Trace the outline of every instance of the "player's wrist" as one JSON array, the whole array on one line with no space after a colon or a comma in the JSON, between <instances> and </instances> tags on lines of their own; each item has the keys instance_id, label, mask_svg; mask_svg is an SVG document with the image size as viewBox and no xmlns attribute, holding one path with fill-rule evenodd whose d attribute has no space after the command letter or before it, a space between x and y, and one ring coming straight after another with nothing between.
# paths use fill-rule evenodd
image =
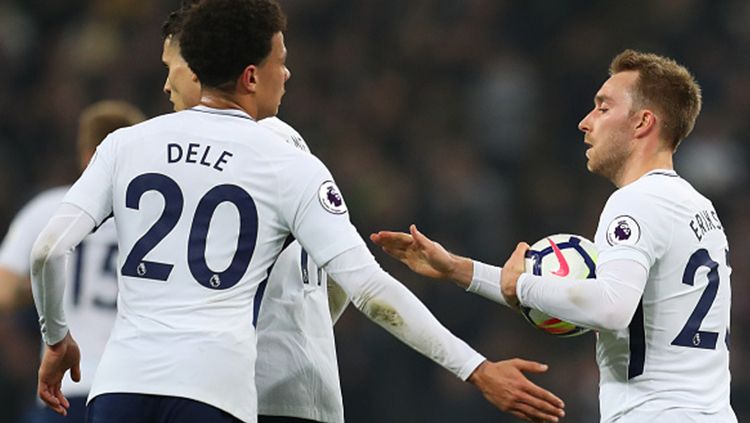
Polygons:
<instances>
[{"instance_id":1,"label":"player's wrist","mask_svg":"<svg viewBox=\"0 0 750 423\"><path fill-rule=\"evenodd\" d=\"M63 351L73 342L74 342L69 330L66 329L65 334L62 339L52 344L47 344L47 347L51 350L56 352Z\"/></svg>"},{"instance_id":2,"label":"player's wrist","mask_svg":"<svg viewBox=\"0 0 750 423\"><path fill-rule=\"evenodd\" d=\"M520 305L520 302L517 291L518 284L521 274L507 268L503 268L501 272L501 293L507 303L511 308L518 309Z\"/></svg>"},{"instance_id":3,"label":"player's wrist","mask_svg":"<svg viewBox=\"0 0 750 423\"><path fill-rule=\"evenodd\" d=\"M468 258L451 254L450 261L450 269L447 275L449 279L459 286L465 289L469 287L473 278L474 272L474 264L472 260Z\"/></svg>"},{"instance_id":4,"label":"player's wrist","mask_svg":"<svg viewBox=\"0 0 750 423\"><path fill-rule=\"evenodd\" d=\"M485 360L478 365L466 380L468 382L481 389L482 382L484 373L486 372L489 361Z\"/></svg>"}]
</instances>

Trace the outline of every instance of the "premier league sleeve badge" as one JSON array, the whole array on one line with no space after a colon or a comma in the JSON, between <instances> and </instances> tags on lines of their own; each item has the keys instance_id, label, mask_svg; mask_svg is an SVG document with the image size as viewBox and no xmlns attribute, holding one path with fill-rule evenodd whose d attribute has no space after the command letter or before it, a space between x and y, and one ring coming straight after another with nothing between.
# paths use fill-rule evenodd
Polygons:
<instances>
[{"instance_id":1,"label":"premier league sleeve badge","mask_svg":"<svg viewBox=\"0 0 750 423\"><path fill-rule=\"evenodd\" d=\"M634 245L640 240L641 230L639 225L635 219L627 215L621 215L612 220L607 229L606 236L607 241L611 246L618 245Z\"/></svg>"}]
</instances>

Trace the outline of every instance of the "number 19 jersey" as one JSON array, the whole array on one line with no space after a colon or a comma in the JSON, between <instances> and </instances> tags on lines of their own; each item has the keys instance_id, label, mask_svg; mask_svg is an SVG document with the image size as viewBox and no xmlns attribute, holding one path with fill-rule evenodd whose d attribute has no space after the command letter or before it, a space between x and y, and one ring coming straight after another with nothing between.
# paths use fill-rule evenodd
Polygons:
<instances>
[{"instance_id":1,"label":"number 19 jersey","mask_svg":"<svg viewBox=\"0 0 750 423\"><path fill-rule=\"evenodd\" d=\"M634 260L650 271L641 301L628 328L622 331L598 333L597 358L600 371L600 405L603 422L683 421L700 422L727 422L736 421L729 402L730 377L728 360L731 289L727 239L713 204L674 172L661 170L651 172L615 192L608 201L602 213L595 239L599 252L598 265L616 259Z\"/></svg>"},{"instance_id":2,"label":"number 19 jersey","mask_svg":"<svg viewBox=\"0 0 750 423\"><path fill-rule=\"evenodd\" d=\"M64 200L83 209L99 223L113 212L119 239L119 310L113 331L95 378L90 398L105 393L123 392L187 397L212 405L246 421L256 422L257 408L254 372L256 353L253 319L260 299L257 287L264 281L286 238L293 233L317 263L324 264L337 255L364 243L349 222L344 204L326 167L316 158L282 142L241 111L201 107L166 115L114 132L100 146L89 167Z\"/></svg>"}]
</instances>

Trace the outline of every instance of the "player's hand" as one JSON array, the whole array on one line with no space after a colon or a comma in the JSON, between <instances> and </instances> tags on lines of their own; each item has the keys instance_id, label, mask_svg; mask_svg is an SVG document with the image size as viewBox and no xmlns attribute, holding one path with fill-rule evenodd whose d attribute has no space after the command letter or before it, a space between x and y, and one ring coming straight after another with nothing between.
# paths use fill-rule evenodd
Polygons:
<instances>
[{"instance_id":1,"label":"player's hand","mask_svg":"<svg viewBox=\"0 0 750 423\"><path fill-rule=\"evenodd\" d=\"M547 371L548 365L516 358L509 360L494 362L485 361L473 372L468 381L478 387L488 401L503 411L511 414L523 420L538 422L558 422L560 418L564 417L564 402L552 393L538 386L526 378L523 372L541 373Z\"/></svg>"},{"instance_id":2,"label":"player's hand","mask_svg":"<svg viewBox=\"0 0 750 423\"><path fill-rule=\"evenodd\" d=\"M515 250L502 268L501 277L501 292L506 301L512 308L519 308L519 301L517 297L516 288L517 282L520 276L525 271L525 255L529 248L528 243L522 242L517 245Z\"/></svg>"},{"instance_id":3,"label":"player's hand","mask_svg":"<svg viewBox=\"0 0 750 423\"><path fill-rule=\"evenodd\" d=\"M469 259L452 254L437 242L433 241L423 234L412 224L409 229L410 233L383 231L371 234L369 238L385 252L405 264L413 271L421 275L436 279L449 279L463 286L469 286L473 273L473 263Z\"/></svg>"},{"instance_id":4,"label":"player's hand","mask_svg":"<svg viewBox=\"0 0 750 423\"><path fill-rule=\"evenodd\" d=\"M52 346L45 346L45 350L39 370L38 379L38 394L40 399L50 408L61 415L66 416L70 404L61 391L61 384L66 371L70 370L72 380L76 382L80 382L80 352L76 342L68 332L63 340Z\"/></svg>"}]
</instances>

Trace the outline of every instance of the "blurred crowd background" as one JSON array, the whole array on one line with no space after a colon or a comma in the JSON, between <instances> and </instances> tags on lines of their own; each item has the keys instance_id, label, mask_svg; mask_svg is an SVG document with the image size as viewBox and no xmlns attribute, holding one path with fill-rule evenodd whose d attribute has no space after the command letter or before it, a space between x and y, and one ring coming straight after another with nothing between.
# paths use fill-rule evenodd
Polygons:
<instances>
[{"instance_id":1,"label":"blurred crowd background","mask_svg":"<svg viewBox=\"0 0 750 423\"><path fill-rule=\"evenodd\" d=\"M584 144L576 123L591 109L593 95L607 76L608 61L626 47L672 56L692 70L703 87L704 107L693 133L678 150L676 170L713 200L729 236L733 269L732 356L732 401L740 421L750 420L750 370L743 359L750 354L750 259L750 191L747 187L750 121L750 2L740 1L658 0L611 1L497 0L281 0L290 20L286 38L292 75L279 116L294 126L332 171L347 200L351 217L363 236L379 229L404 230L412 223L453 251L501 265L519 240L533 241L550 233L569 232L593 237L600 211L614 186L585 170ZM1 0L0 11L0 234L4 234L13 216L37 191L72 181L77 170L74 148L78 114L84 106L104 98L129 100L152 117L172 110L162 89L166 71L161 62L160 24L180 0ZM397 341L351 307L336 327L340 369L348 422L496 422L515 421L486 404L478 392ZM492 359L523 357L551 364L548 374L531 377L566 400L569 422L598 422L598 384L593 333L576 339L557 339L538 332L509 310L445 284L413 276L403 266L375 251L383 266L412 289L450 329ZM34 401L39 342L35 311L31 308L2 314L0 331L0 421L15 422Z\"/></svg>"}]
</instances>

